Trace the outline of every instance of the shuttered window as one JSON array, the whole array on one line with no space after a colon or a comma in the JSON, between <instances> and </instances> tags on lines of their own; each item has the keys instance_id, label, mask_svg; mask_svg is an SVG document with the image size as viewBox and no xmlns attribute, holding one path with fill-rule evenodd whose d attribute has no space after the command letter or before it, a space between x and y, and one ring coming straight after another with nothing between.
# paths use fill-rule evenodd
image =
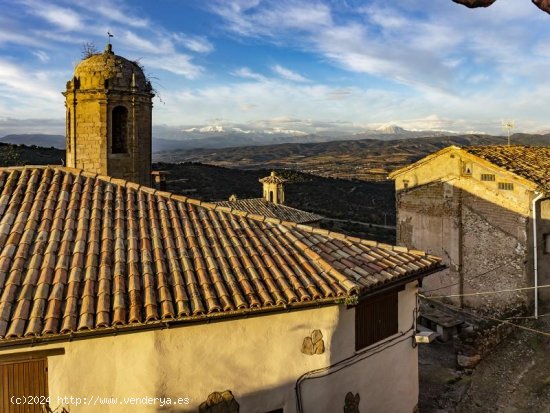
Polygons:
<instances>
[{"instance_id":1,"label":"shuttered window","mask_svg":"<svg viewBox=\"0 0 550 413\"><path fill-rule=\"evenodd\" d=\"M46 359L35 359L37 360L10 362L0 362L0 412L5 413L42 413L41 404L17 404L11 403L12 396L19 397L37 396L35 401L40 402L39 397L48 395L47 380L47 363Z\"/></svg>"},{"instance_id":2,"label":"shuttered window","mask_svg":"<svg viewBox=\"0 0 550 413\"><path fill-rule=\"evenodd\" d=\"M398 290L392 292L383 294L360 302L355 308L355 324L356 350L360 350L377 342L398 332Z\"/></svg>"}]
</instances>

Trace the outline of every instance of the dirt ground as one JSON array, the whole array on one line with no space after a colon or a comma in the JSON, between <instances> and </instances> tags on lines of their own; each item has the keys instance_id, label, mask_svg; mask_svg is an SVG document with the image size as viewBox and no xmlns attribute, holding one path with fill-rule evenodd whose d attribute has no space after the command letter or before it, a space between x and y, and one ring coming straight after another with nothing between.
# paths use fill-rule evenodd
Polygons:
<instances>
[{"instance_id":1,"label":"dirt ground","mask_svg":"<svg viewBox=\"0 0 550 413\"><path fill-rule=\"evenodd\" d=\"M419 409L421 413L474 413L489 412L518 413L522 412L535 413L550 413L550 337L520 330L516 331L484 358L473 371L465 371L457 370L455 352L452 341L445 343L436 342L426 345L421 345L419 349L420 387ZM531 322L529 326L550 333L550 318L543 321Z\"/></svg>"}]
</instances>

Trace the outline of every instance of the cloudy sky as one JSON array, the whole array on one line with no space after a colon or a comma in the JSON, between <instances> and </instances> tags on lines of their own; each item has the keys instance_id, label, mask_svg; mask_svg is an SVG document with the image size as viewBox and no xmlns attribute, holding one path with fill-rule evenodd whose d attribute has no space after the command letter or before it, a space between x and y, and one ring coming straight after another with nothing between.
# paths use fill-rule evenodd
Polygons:
<instances>
[{"instance_id":1,"label":"cloudy sky","mask_svg":"<svg viewBox=\"0 0 550 413\"><path fill-rule=\"evenodd\" d=\"M413 129L439 129L500 133L501 119L515 119L518 130L531 131L550 129L550 83L547 79L550 67L550 16L540 11L528 0L498 0L491 8L471 10L447 0L362 0L307 1L303 0L116 1L94 0L0 0L0 132L63 132L64 107L61 93L80 59L82 43L93 42L101 51L111 31L114 52L132 59L140 59L160 96L155 102L154 119L156 126L187 127L209 124L291 129L311 132L335 129L373 128L390 123Z\"/></svg>"}]
</instances>

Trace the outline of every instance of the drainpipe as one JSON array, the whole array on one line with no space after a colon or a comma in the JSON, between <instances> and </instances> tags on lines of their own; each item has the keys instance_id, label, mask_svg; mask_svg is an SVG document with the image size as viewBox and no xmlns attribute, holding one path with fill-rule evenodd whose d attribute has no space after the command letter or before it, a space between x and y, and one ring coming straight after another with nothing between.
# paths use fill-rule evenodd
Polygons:
<instances>
[{"instance_id":1,"label":"drainpipe","mask_svg":"<svg viewBox=\"0 0 550 413\"><path fill-rule=\"evenodd\" d=\"M536 195L532 202L533 220L533 253L534 275L534 315L537 320L538 318L538 248L537 243L538 239L537 228L537 215L536 204L539 200L543 198L544 194L540 193Z\"/></svg>"}]
</instances>

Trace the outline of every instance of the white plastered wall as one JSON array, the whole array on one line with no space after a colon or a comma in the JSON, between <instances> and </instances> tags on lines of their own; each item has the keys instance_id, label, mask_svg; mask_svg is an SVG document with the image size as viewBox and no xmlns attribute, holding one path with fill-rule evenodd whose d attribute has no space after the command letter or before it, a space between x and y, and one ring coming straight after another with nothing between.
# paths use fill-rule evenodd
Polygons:
<instances>
[{"instance_id":1,"label":"white plastered wall","mask_svg":"<svg viewBox=\"0 0 550 413\"><path fill-rule=\"evenodd\" d=\"M66 354L48 357L48 373L51 407L57 408L57 396L73 396L87 399L87 405L71 406L70 411L81 413L95 412L108 413L197 412L200 404L214 391L231 390L240 406L240 413L261 413L280 408L286 413L296 413L295 382L303 373L327 366L354 355L354 310L342 304L327 307L262 316L82 340L37 347L33 350L64 347ZM342 412L346 392L359 393L361 398L360 411L364 413L385 411L411 413L418 400L418 377L417 350L412 347L411 328L415 304L416 281L399 293L399 327L400 333L364 354L370 357L323 378L305 381L301 387L304 413ZM117 397L120 404L124 397L151 397L190 398L190 404L162 408L159 403L146 405L89 405L95 396L105 398ZM316 329L322 330L326 351L321 355L306 355L300 352L303 339ZM0 355L23 350L0 350Z\"/></svg>"}]
</instances>

